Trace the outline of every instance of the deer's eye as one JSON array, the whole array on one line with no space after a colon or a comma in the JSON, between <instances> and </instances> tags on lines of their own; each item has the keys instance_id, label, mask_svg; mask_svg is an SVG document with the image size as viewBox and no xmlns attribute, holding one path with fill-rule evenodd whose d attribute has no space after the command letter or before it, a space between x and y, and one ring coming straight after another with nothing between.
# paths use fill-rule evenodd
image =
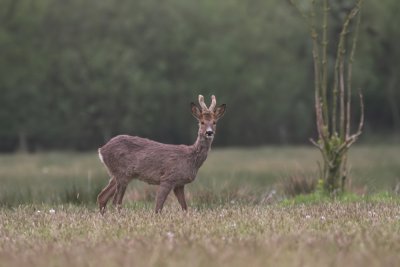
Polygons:
<instances>
[{"instance_id":1,"label":"deer's eye","mask_svg":"<svg viewBox=\"0 0 400 267\"><path fill-rule=\"evenodd\" d=\"M216 123L216 121L213 121L214 126Z\"/></svg>"},{"instance_id":2,"label":"deer's eye","mask_svg":"<svg viewBox=\"0 0 400 267\"><path fill-rule=\"evenodd\" d=\"M201 124L204 125L204 121L201 121Z\"/></svg>"}]
</instances>

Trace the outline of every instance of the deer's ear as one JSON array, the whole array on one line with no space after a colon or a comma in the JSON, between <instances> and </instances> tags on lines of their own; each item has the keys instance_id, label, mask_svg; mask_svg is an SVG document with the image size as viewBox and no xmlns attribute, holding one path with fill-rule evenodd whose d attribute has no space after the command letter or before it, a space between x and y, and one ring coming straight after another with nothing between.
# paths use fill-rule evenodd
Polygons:
<instances>
[{"instance_id":1,"label":"deer's ear","mask_svg":"<svg viewBox=\"0 0 400 267\"><path fill-rule=\"evenodd\" d=\"M215 113L214 111L217 120L221 118L225 113L226 109L226 104L223 104L221 105L215 109Z\"/></svg>"},{"instance_id":2,"label":"deer's ear","mask_svg":"<svg viewBox=\"0 0 400 267\"><path fill-rule=\"evenodd\" d=\"M191 105L191 110L192 114L195 118L199 120L201 116L201 112L199 108L198 109L197 105L192 102Z\"/></svg>"}]
</instances>

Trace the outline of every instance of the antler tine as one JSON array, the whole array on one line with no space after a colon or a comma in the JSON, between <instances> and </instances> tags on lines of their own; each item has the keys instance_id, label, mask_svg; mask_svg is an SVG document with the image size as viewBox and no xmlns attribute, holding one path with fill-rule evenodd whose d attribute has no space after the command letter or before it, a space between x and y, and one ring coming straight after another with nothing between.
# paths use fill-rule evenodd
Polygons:
<instances>
[{"instance_id":1,"label":"antler tine","mask_svg":"<svg viewBox=\"0 0 400 267\"><path fill-rule=\"evenodd\" d=\"M216 99L215 95L212 95L211 97L212 101L210 106L209 109L211 112L214 112L216 105Z\"/></svg>"},{"instance_id":2,"label":"antler tine","mask_svg":"<svg viewBox=\"0 0 400 267\"><path fill-rule=\"evenodd\" d=\"M204 97L201 95L199 95L198 98L199 103L203 111L208 111L208 109L205 103L204 102Z\"/></svg>"}]
</instances>

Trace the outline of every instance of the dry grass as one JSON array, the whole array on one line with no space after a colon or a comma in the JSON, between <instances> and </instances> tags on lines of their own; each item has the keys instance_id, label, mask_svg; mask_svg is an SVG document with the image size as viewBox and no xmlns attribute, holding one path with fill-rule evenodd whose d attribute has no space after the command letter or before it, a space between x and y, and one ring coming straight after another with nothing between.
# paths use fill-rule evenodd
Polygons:
<instances>
[{"instance_id":1,"label":"dry grass","mask_svg":"<svg viewBox=\"0 0 400 267\"><path fill-rule=\"evenodd\" d=\"M318 181L316 176L307 176L300 174L292 174L294 175L290 176L283 181L281 185L283 193L286 195L284 196L294 197L301 194L308 194L312 193L316 191Z\"/></svg>"},{"instance_id":2,"label":"dry grass","mask_svg":"<svg viewBox=\"0 0 400 267\"><path fill-rule=\"evenodd\" d=\"M192 210L187 213L180 212L176 205L169 206L161 215L155 215L149 207L126 207L121 213L109 212L103 217L93 210L77 206L54 207L55 213L50 213L50 206L23 206L12 210L6 209L0 210L0 266L395 266L400 260L400 208L397 204L367 203L330 203L330 204L285 206L277 205L239 205L233 204L221 206L211 209Z\"/></svg>"},{"instance_id":3,"label":"dry grass","mask_svg":"<svg viewBox=\"0 0 400 267\"><path fill-rule=\"evenodd\" d=\"M315 176L319 154L315 149L308 147L269 147L253 149L227 149L213 150L194 183L187 188L190 209L188 213L181 212L175 199L168 200L163 213L157 216L153 212L155 187L134 181L127 192L122 213L111 211L102 218L92 204L101 188L106 184L108 178L95 153L48 153L32 155L0 155L0 203L8 208L0 208L0 266L217 266L396 266L400 260L400 210L398 197L360 200L350 203L324 201L319 204L297 204L293 201L269 205L272 190L286 178L300 174L304 177ZM363 191L391 191L400 179L400 151L398 146L356 147L351 150L352 187ZM80 206L64 204L76 200L76 195L80 196Z\"/></svg>"}]
</instances>

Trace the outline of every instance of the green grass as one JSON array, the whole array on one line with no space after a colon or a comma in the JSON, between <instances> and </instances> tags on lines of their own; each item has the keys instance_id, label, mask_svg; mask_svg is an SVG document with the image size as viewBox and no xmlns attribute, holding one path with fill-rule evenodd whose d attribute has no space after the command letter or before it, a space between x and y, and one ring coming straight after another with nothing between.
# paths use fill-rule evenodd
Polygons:
<instances>
[{"instance_id":1,"label":"green grass","mask_svg":"<svg viewBox=\"0 0 400 267\"><path fill-rule=\"evenodd\" d=\"M320 159L319 152L312 147L264 147L248 149L237 149L233 148L212 150L206 162L199 172L195 182L187 186L188 199L196 204L200 204L208 201L219 204L235 200L256 203L262 201L273 189L279 191L280 185L291 175L303 175L309 177L316 177L318 173L317 163ZM0 205L11 207L21 204L39 203L58 204L71 203L94 204L98 193L107 183L108 179L106 171L98 159L96 153L42 153L30 155L19 154L15 155L0 155ZM400 146L355 146L350 150L351 189L361 194L392 191L400 181ZM141 200L150 201L154 196L156 187L145 184L139 181L133 181L130 185L124 202Z\"/></svg>"},{"instance_id":2,"label":"green grass","mask_svg":"<svg viewBox=\"0 0 400 267\"><path fill-rule=\"evenodd\" d=\"M385 203L400 204L400 198L397 194L385 191L387 192L374 193L374 194L359 195L351 192L346 192L340 195L333 198L322 192L316 192L308 194L300 194L294 197L288 198L283 199L280 204L289 206L299 204L311 204L330 203L334 202L341 203Z\"/></svg>"},{"instance_id":3,"label":"green grass","mask_svg":"<svg viewBox=\"0 0 400 267\"><path fill-rule=\"evenodd\" d=\"M104 217L100 215L94 204L98 193L108 180L106 172L94 153L43 153L31 155L0 155L0 266L215 266L396 266L400 260L400 197L393 191L400 178L400 148L395 146L357 146L352 148L350 156L352 185L350 192L334 200L317 193L287 198L280 191L281 185L290 175L317 176L318 151L310 147L267 147L251 149L214 149L198 174L196 181L186 187L190 210L186 213L182 212L173 196L169 197L162 213L158 215L153 213L155 187L136 181L132 182L128 190L120 214L110 207ZM272 201L268 201L273 189L277 191Z\"/></svg>"}]
</instances>

